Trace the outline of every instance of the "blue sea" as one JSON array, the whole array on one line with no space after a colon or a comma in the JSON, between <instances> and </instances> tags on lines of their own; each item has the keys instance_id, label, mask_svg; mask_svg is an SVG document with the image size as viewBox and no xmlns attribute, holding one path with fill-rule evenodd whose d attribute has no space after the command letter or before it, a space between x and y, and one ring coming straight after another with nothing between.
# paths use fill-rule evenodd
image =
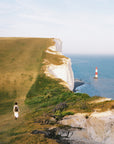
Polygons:
<instances>
[{"instance_id":1,"label":"blue sea","mask_svg":"<svg viewBox=\"0 0 114 144\"><path fill-rule=\"evenodd\" d=\"M90 95L91 96L100 96L114 99L114 56L96 56L90 55L92 56L76 55L67 55L67 57L71 58L72 66L72 67L74 74L75 79L77 79L81 80L85 82L85 84L78 87L77 86L77 91L82 93L86 93ZM95 74L95 70L96 66L98 69L98 79L94 79Z\"/></svg>"}]
</instances>

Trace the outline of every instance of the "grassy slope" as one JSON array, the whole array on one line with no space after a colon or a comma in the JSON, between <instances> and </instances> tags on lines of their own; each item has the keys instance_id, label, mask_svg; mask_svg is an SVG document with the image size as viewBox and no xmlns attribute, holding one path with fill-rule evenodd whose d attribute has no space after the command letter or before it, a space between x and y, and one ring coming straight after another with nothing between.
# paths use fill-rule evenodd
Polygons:
<instances>
[{"instance_id":1,"label":"grassy slope","mask_svg":"<svg viewBox=\"0 0 114 144\"><path fill-rule=\"evenodd\" d=\"M27 112L31 110L24 103L25 98L28 91L36 79L39 73L40 69L42 65L42 61L44 53L44 50L48 47L54 44L52 40L53 39L43 38L0 38L0 143L7 142L9 142L15 134L13 135L12 133L16 127L22 128L20 127L24 122L24 124L28 122L26 121L25 123L24 116ZM19 104L20 110L20 119L18 122L14 121L12 110L13 105L16 100ZM22 133L24 132L19 132Z\"/></svg>"},{"instance_id":2,"label":"grassy slope","mask_svg":"<svg viewBox=\"0 0 114 144\"><path fill-rule=\"evenodd\" d=\"M16 97L25 96L31 86L34 82L39 72L41 65L42 57L43 59L44 50L53 43L52 43L51 39L46 39L24 38L9 38L5 39L1 38L0 41L0 105L1 103L2 107L0 107L0 113L3 113L3 109L7 108L6 107L6 105L11 106L13 101ZM8 103L3 103L8 99L10 100L8 101L6 102ZM5 110L9 112L9 109L7 109Z\"/></svg>"},{"instance_id":3,"label":"grassy slope","mask_svg":"<svg viewBox=\"0 0 114 144\"><path fill-rule=\"evenodd\" d=\"M114 102L107 102L96 104L89 104L88 102L99 97L90 98L87 94L76 94L70 91L65 87L59 84L60 80L47 77L43 74L43 69L41 69L42 65L42 60L45 59L49 60L49 62L56 64L62 62L58 57L54 57L50 54L45 54L44 51L48 46L53 45L52 39L22 39L17 39L2 39L0 41L0 50L1 60L0 64L1 68L0 72L1 76L0 107L0 113L2 118L0 121L0 137L2 142L7 142L12 144L15 143L32 144L30 143L37 144L35 143L42 144L52 143L55 144L57 143L53 140L46 138L42 135L38 134L39 135L30 135L31 131L35 129L44 130L52 125L40 125L39 121L48 119L51 115L56 115L57 119L59 119L68 114L72 114L76 112L92 112L95 108L100 108L105 111L108 108L112 108L112 105L114 105ZM19 121L15 121L11 112L12 110L12 106L14 101L18 101L20 108L20 116L18 120ZM59 110L55 113L52 111L58 103L62 102L67 102L68 107L61 112Z\"/></svg>"}]
</instances>

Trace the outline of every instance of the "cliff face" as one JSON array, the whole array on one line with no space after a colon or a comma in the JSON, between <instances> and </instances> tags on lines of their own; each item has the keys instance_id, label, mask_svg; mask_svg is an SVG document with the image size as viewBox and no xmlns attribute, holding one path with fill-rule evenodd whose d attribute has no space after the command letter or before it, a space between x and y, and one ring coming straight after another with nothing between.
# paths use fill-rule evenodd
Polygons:
<instances>
[{"instance_id":1,"label":"cliff face","mask_svg":"<svg viewBox=\"0 0 114 144\"><path fill-rule=\"evenodd\" d=\"M114 142L114 111L108 111L104 112L96 112L92 113L87 119L86 116L88 114L76 114L72 116L66 116L60 123L64 125L70 125L73 129L70 130L71 136L70 135L69 140L73 140L74 141L78 140L85 141L83 142L94 144L92 143L99 144L113 144ZM62 136L62 131L60 133ZM76 129L79 128L81 129Z\"/></svg>"},{"instance_id":2,"label":"cliff face","mask_svg":"<svg viewBox=\"0 0 114 144\"><path fill-rule=\"evenodd\" d=\"M61 59L62 59L62 64L54 65L56 64L48 64L46 68L46 72L45 70L46 75L49 75L47 76L58 78L62 80L64 82L60 83L66 86L71 90L73 90L74 86L74 77L73 72L71 66L71 62L70 58L65 57L62 55L62 42L58 39L54 39L55 43L55 45L50 47L46 50L46 52L59 57L59 56L63 56Z\"/></svg>"}]
</instances>

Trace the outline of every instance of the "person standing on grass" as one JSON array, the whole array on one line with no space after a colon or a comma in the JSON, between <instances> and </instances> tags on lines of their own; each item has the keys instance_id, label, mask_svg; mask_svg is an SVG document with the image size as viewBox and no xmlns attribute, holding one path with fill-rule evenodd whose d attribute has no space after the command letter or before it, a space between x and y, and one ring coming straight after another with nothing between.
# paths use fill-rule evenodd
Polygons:
<instances>
[{"instance_id":1,"label":"person standing on grass","mask_svg":"<svg viewBox=\"0 0 114 144\"><path fill-rule=\"evenodd\" d=\"M15 119L16 121L19 116L19 108L17 104L17 102L15 102L15 104L13 108L13 110Z\"/></svg>"}]
</instances>

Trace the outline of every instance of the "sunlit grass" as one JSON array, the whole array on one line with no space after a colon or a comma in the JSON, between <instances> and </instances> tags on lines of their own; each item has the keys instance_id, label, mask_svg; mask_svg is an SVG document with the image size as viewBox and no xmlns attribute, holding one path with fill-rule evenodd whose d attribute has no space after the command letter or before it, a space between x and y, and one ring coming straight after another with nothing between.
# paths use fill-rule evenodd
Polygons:
<instances>
[{"instance_id":1,"label":"sunlit grass","mask_svg":"<svg viewBox=\"0 0 114 144\"><path fill-rule=\"evenodd\" d=\"M36 129L41 130L45 130L51 126L51 124L45 125L40 125L39 121L49 118L53 115L55 115L57 120L59 120L63 117L67 115L72 115L78 112L93 112L94 110L99 108L102 112L108 109L114 109L114 101L109 102L97 103L99 104L89 102L100 98L96 97L91 98L89 95L85 94L75 93L71 91L67 88L60 84L61 80L59 79L54 79L47 77L44 73L45 64L42 61L47 60L49 65L51 63L57 65L63 63L62 58L63 60L64 56L56 56L45 52L46 49L54 44L53 39L41 38L0 38L0 117L1 115L0 124L0 143L19 144L37 144L45 144L50 143L56 144L55 140L49 139L40 134L36 135L32 135L31 132ZM15 101L19 102L20 111L20 115L17 121L14 120L12 111L13 105ZM59 110L55 112L53 110L57 105L64 102L68 105L61 111Z\"/></svg>"}]
</instances>

